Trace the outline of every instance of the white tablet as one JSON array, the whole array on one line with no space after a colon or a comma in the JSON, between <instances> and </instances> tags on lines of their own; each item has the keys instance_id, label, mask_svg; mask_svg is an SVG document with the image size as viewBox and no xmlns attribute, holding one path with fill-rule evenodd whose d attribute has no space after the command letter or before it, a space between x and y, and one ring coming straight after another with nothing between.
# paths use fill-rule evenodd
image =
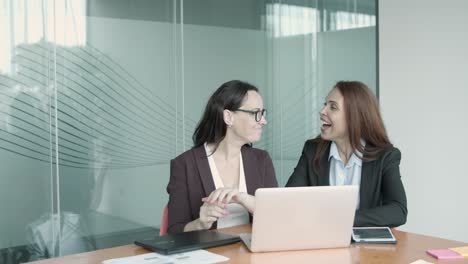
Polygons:
<instances>
[{"instance_id":1,"label":"white tablet","mask_svg":"<svg viewBox=\"0 0 468 264\"><path fill-rule=\"evenodd\" d=\"M389 227L353 227L352 238L356 243L388 243L393 244L397 242Z\"/></svg>"}]
</instances>

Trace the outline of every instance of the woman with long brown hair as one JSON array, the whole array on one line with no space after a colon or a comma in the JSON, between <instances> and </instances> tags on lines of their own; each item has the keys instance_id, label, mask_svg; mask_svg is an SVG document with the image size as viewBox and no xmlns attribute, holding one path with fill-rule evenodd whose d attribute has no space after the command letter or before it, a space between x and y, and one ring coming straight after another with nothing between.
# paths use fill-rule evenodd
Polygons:
<instances>
[{"instance_id":1,"label":"woman with long brown hair","mask_svg":"<svg viewBox=\"0 0 468 264\"><path fill-rule=\"evenodd\" d=\"M392 145L387 135L380 113L377 99L372 92L365 84L355 81L339 81L327 96L324 106L320 111L321 129L320 135L314 139L306 141L299 161L287 183L287 187L301 186L356 185L360 186L357 209L355 215L354 226L386 226L395 227L405 223L407 215L407 205L405 191L401 179L399 168L401 157L400 151Z\"/></svg>"},{"instance_id":2,"label":"woman with long brown hair","mask_svg":"<svg viewBox=\"0 0 468 264\"><path fill-rule=\"evenodd\" d=\"M267 123L263 100L258 92L258 88L248 83L237 80L233 80L222 84L209 99L202 117L195 130L193 137L194 147L171 160L170 179L167 188L169 194L168 211L168 233L174 233L227 227L245 224L250 222L254 211L255 201L254 195L257 188L277 187L277 182L272 161L268 153L259 149L253 148L251 144L260 140L263 128Z\"/></svg>"}]
</instances>

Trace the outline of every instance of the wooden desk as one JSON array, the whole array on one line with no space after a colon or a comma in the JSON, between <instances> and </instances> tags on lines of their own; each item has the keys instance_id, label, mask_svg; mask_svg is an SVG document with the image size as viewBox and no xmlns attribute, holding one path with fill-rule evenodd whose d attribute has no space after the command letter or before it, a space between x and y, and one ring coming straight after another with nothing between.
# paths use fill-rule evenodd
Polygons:
<instances>
[{"instance_id":1,"label":"wooden desk","mask_svg":"<svg viewBox=\"0 0 468 264\"><path fill-rule=\"evenodd\" d=\"M425 253L427 249L445 248L463 246L468 246L468 244L460 242L448 240L405 232L399 231L393 231L399 243L395 245L372 245L368 244L352 245L348 248L278 252L264 253L250 253L246 247L240 242L234 244L207 249L212 252L231 258L227 263L284 263L288 264L305 263L337 263L341 264L352 263L377 263L381 264L392 263L409 263L421 259L434 263L438 261ZM75 264L97 264L107 259L131 256L151 252L134 245L124 246L100 250L34 262L30 263L41 264L56 264L60 263ZM221 229L219 230L222 232L230 234L238 234L252 231L250 225ZM468 257L463 260L449 262L454 264L468 263ZM438 263L448 263L446 262L440 261Z\"/></svg>"}]
</instances>

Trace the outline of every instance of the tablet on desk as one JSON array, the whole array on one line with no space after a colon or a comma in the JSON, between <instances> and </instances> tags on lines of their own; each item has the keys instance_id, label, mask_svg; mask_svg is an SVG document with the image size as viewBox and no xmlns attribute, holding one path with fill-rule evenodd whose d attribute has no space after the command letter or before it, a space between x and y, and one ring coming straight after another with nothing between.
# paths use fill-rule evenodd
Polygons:
<instances>
[{"instance_id":1,"label":"tablet on desk","mask_svg":"<svg viewBox=\"0 0 468 264\"><path fill-rule=\"evenodd\" d=\"M200 231L196 231L173 234L169 234L164 236L156 237L150 239L138 240L134 242L137 245L155 252L166 255L190 251L200 249L234 243L240 241L239 236L235 236L222 233L215 231L204 230Z\"/></svg>"},{"instance_id":2,"label":"tablet on desk","mask_svg":"<svg viewBox=\"0 0 468 264\"><path fill-rule=\"evenodd\" d=\"M352 233L352 239L357 243L367 243L390 244L394 244L397 242L393 234L390 229L391 228L385 227L354 227Z\"/></svg>"}]
</instances>

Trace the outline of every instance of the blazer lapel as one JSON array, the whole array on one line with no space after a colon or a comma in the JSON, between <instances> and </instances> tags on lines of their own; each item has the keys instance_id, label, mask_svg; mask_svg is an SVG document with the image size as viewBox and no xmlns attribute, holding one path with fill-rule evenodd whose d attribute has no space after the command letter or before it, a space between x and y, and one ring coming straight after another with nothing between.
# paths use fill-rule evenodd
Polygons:
<instances>
[{"instance_id":1,"label":"blazer lapel","mask_svg":"<svg viewBox=\"0 0 468 264\"><path fill-rule=\"evenodd\" d=\"M255 163L257 159L256 158L252 153L248 147L242 147L241 150L244 170L245 178L246 185L248 194L254 195L254 190L256 190L257 186L260 186L259 182L261 179L260 175L258 171L258 166L260 166L261 165Z\"/></svg>"},{"instance_id":2,"label":"blazer lapel","mask_svg":"<svg viewBox=\"0 0 468 264\"><path fill-rule=\"evenodd\" d=\"M198 169L199 174L205 193L207 197L211 192L215 190L214 180L213 179L209 165L204 146L203 145L194 149L194 156Z\"/></svg>"}]
</instances>

